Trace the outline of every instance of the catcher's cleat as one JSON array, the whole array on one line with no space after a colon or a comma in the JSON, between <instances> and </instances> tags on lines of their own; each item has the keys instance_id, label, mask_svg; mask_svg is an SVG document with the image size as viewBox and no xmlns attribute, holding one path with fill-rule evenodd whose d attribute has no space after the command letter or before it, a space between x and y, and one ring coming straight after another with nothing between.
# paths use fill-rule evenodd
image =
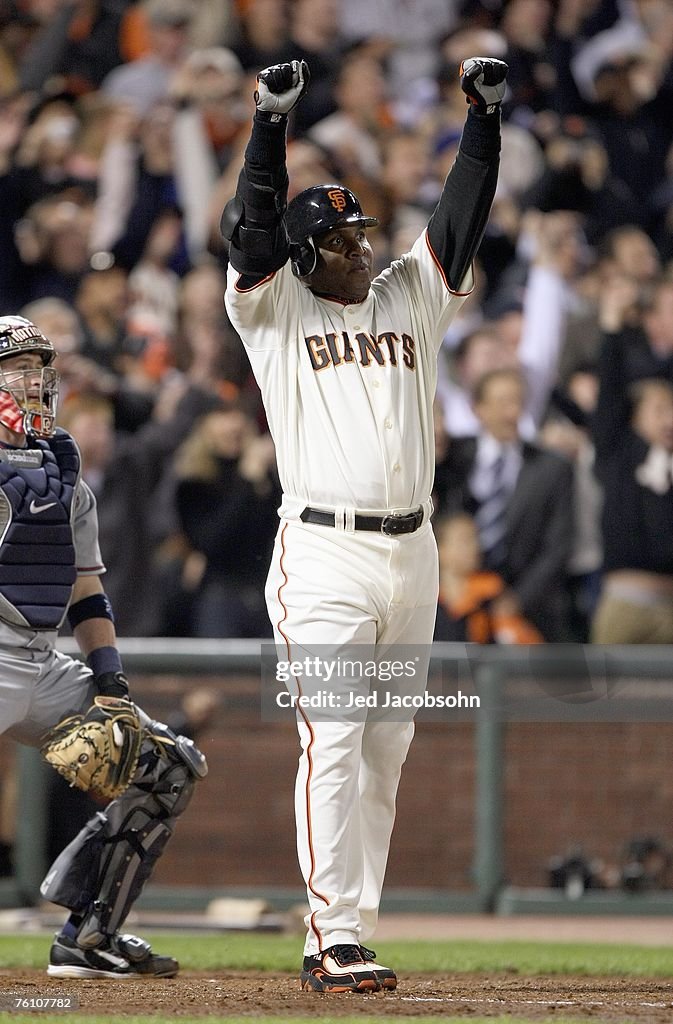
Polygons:
<instances>
[{"instance_id":1,"label":"catcher's cleat","mask_svg":"<svg viewBox=\"0 0 673 1024\"><path fill-rule=\"evenodd\" d=\"M365 962L361 948L354 944L337 944L315 955L305 957L300 978L303 990L325 992L352 992L380 991L381 985L372 967Z\"/></svg>"},{"instance_id":2,"label":"catcher's cleat","mask_svg":"<svg viewBox=\"0 0 673 1024\"><path fill-rule=\"evenodd\" d=\"M119 978L144 976L151 977L173 977L178 973L179 963L171 957L155 955L147 942L133 935L113 935L106 944L94 949L87 949L79 946L69 937L57 934L51 948L47 973L51 976L67 978Z\"/></svg>"},{"instance_id":3,"label":"catcher's cleat","mask_svg":"<svg viewBox=\"0 0 673 1024\"><path fill-rule=\"evenodd\" d=\"M374 972L381 986L385 990L394 990L397 986L397 976L393 970L376 963L376 952L361 945L359 948L363 958L368 965L370 970Z\"/></svg>"}]
</instances>

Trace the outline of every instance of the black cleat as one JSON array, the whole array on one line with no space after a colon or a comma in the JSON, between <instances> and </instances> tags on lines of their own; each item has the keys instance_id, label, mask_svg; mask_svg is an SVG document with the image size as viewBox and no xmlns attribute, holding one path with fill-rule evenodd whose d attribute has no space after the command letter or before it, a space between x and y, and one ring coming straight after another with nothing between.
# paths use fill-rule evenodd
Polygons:
<instances>
[{"instance_id":1,"label":"black cleat","mask_svg":"<svg viewBox=\"0 0 673 1024\"><path fill-rule=\"evenodd\" d=\"M306 991L331 992L374 992L380 989L381 985L372 967L365 962L360 947L354 944L336 944L315 955L304 957L301 979L302 989Z\"/></svg>"},{"instance_id":2,"label":"black cleat","mask_svg":"<svg viewBox=\"0 0 673 1024\"><path fill-rule=\"evenodd\" d=\"M395 990L397 986L397 977L395 973L392 969L384 967L376 963L376 953L372 950L360 945L359 949L363 958L368 965L370 970L374 972L381 986L385 990Z\"/></svg>"},{"instance_id":3,"label":"black cleat","mask_svg":"<svg viewBox=\"0 0 673 1024\"><path fill-rule=\"evenodd\" d=\"M112 935L106 943L94 949L79 947L75 941L63 935L56 935L51 948L47 972L50 976L66 978L119 978L144 976L151 977L173 977L179 972L178 962L171 957L155 955L147 942L133 935Z\"/></svg>"}]
</instances>

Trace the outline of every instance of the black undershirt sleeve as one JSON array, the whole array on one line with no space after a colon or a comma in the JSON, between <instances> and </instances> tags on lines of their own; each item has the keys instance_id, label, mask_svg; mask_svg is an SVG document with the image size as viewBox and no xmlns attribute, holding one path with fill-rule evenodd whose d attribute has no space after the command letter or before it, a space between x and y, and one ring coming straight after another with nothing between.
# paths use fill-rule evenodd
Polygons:
<instances>
[{"instance_id":1,"label":"black undershirt sleeve","mask_svg":"<svg viewBox=\"0 0 673 1024\"><path fill-rule=\"evenodd\" d=\"M469 109L456 160L446 179L441 197L428 223L428 241L443 270L450 289L457 291L478 250L488 219L497 183L500 147L500 112L480 116Z\"/></svg>"},{"instance_id":2,"label":"black undershirt sleeve","mask_svg":"<svg viewBox=\"0 0 673 1024\"><path fill-rule=\"evenodd\" d=\"M244 165L239 177L236 196L226 207L222 220L222 232L230 241L229 259L232 265L242 276L240 287L249 288L282 267L289 257L289 247L282 221L287 201L288 179L286 165L286 140L287 116L257 111L253 119L251 135L245 152Z\"/></svg>"}]
</instances>

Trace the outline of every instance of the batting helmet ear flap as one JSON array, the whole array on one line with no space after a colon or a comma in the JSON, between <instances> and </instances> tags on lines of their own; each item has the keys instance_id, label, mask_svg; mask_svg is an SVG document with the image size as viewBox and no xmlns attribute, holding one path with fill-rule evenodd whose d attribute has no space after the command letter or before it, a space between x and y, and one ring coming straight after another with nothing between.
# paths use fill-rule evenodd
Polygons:
<instances>
[{"instance_id":1,"label":"batting helmet ear flap","mask_svg":"<svg viewBox=\"0 0 673 1024\"><path fill-rule=\"evenodd\" d=\"M300 278L310 275L315 270L317 263L317 250L314 240L308 236L302 243L290 243L290 254L291 268L294 275Z\"/></svg>"}]
</instances>

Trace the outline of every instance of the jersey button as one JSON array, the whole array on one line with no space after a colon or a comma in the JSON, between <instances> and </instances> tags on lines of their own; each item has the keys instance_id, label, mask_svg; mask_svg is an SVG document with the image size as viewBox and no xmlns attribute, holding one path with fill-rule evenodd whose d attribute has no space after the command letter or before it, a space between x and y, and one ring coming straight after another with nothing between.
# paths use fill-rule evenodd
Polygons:
<instances>
[{"instance_id":1,"label":"jersey button","mask_svg":"<svg viewBox=\"0 0 673 1024\"><path fill-rule=\"evenodd\" d=\"M386 419L384 423L385 428L389 430L392 429L393 424L391 420L390 419Z\"/></svg>"},{"instance_id":2,"label":"jersey button","mask_svg":"<svg viewBox=\"0 0 673 1024\"><path fill-rule=\"evenodd\" d=\"M401 469L400 465L396 463L393 467L393 472L397 473L400 472L400 468Z\"/></svg>"},{"instance_id":3,"label":"jersey button","mask_svg":"<svg viewBox=\"0 0 673 1024\"><path fill-rule=\"evenodd\" d=\"M377 389L380 388L380 383L378 380L374 380L372 386Z\"/></svg>"}]
</instances>

